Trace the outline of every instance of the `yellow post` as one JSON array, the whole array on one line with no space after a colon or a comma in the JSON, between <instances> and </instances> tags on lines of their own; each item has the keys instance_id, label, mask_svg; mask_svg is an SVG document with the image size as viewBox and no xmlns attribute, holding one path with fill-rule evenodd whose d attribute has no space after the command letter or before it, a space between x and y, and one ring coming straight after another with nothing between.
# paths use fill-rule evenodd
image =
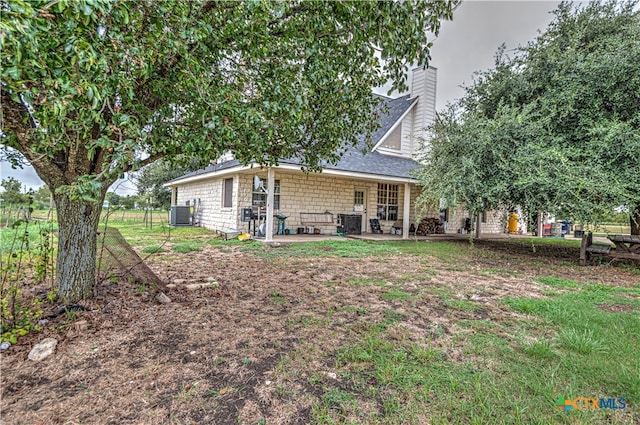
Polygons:
<instances>
[{"instance_id":1,"label":"yellow post","mask_svg":"<svg viewBox=\"0 0 640 425\"><path fill-rule=\"evenodd\" d=\"M518 232L518 223L519 215L514 212L510 212L508 218L508 233L512 233L514 234Z\"/></svg>"}]
</instances>

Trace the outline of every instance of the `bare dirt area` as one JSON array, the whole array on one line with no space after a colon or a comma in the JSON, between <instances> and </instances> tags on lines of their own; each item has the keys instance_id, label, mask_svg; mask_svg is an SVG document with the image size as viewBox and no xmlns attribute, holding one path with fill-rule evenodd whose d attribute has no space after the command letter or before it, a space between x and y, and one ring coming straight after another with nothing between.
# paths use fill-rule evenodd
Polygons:
<instances>
[{"instance_id":1,"label":"bare dirt area","mask_svg":"<svg viewBox=\"0 0 640 425\"><path fill-rule=\"evenodd\" d=\"M311 424L314 405L329 388L342 388L340 365L334 356L358 328L391 316L398 318L389 334L403 343L408 340L421 345L427 338L454 363L465 355L451 342L451 335L464 331L457 326L459 320L507 320L515 314L500 301L506 297L544 297L544 290L534 277L553 274L581 281L627 286L640 284L640 276L624 269L574 266L566 262L578 260L575 255L545 257L525 251L504 253L500 246L472 256L466 264L452 264L426 256L408 255L370 256L362 258L312 257L287 257L268 260L243 252L240 245L220 247L206 245L202 251L183 254L172 253L153 256L147 263L160 278L170 284L168 305L156 302L150 289L134 282L104 282L96 291L98 297L82 304L83 309L52 316L41 332L24 338L2 355L2 424L233 424ZM28 361L27 354L33 345L49 335L59 340L55 354L41 362ZM456 309L449 305L457 301L478 303L480 308ZM369 409L380 409L374 398Z\"/></svg>"}]
</instances>

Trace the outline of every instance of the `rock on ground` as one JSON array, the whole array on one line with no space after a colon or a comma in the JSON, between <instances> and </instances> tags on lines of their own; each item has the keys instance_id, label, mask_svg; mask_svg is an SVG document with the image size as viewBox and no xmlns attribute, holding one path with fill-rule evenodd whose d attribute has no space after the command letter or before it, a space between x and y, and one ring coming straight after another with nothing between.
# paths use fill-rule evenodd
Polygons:
<instances>
[{"instance_id":1,"label":"rock on ground","mask_svg":"<svg viewBox=\"0 0 640 425\"><path fill-rule=\"evenodd\" d=\"M55 338L45 338L44 340L34 346L28 355L28 359L37 362L45 359L49 356L54 352L58 342Z\"/></svg>"},{"instance_id":2,"label":"rock on ground","mask_svg":"<svg viewBox=\"0 0 640 425\"><path fill-rule=\"evenodd\" d=\"M171 300L168 296L161 292L160 292L156 295L155 299L160 303L163 304L170 303L171 301Z\"/></svg>"}]
</instances>

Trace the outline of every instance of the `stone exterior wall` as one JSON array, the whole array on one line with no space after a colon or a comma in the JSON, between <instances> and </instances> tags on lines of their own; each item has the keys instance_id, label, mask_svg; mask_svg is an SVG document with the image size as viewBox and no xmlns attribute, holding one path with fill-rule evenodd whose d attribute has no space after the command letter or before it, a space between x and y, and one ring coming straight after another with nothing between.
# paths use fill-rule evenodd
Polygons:
<instances>
[{"instance_id":1,"label":"stone exterior wall","mask_svg":"<svg viewBox=\"0 0 640 425\"><path fill-rule=\"evenodd\" d=\"M465 222L467 218L471 218L472 222L472 229L475 225L475 219L471 217L469 212L461 206L454 208L450 206L447 210L448 219L446 225L446 229L445 233L449 234L458 233L465 227ZM481 234L497 234L506 232L506 223L504 214L500 211L487 211L484 215L484 219L481 223ZM418 214L421 218L428 217L439 218L439 210L431 208L429 209L421 209Z\"/></svg>"},{"instance_id":2,"label":"stone exterior wall","mask_svg":"<svg viewBox=\"0 0 640 425\"><path fill-rule=\"evenodd\" d=\"M486 221L481 223L481 234L488 233L492 234L505 233L506 231L506 218L503 212L493 210L495 211L488 211L485 213Z\"/></svg>"},{"instance_id":3,"label":"stone exterior wall","mask_svg":"<svg viewBox=\"0 0 640 425\"><path fill-rule=\"evenodd\" d=\"M314 173L310 174L276 169L275 180L280 180L280 209L274 212L286 215L286 227L292 231L307 226L318 228L325 234L335 233L339 214L349 214L353 212L354 190L365 190L367 199L366 214L363 231L370 232L369 219L376 217L378 181L360 180ZM265 169L249 173L234 174L186 184L178 186L176 205L185 205L187 201L191 204L199 199L199 207L195 213L195 220L197 224L212 230L248 230L248 224L241 221L241 208L252 206L253 180L255 174L266 182L267 174ZM499 211L488 211L485 215L486 221L481 224L482 234L491 234L504 233L506 229L506 221L503 213ZM448 218L446 233L459 233L470 213L461 207L448 209ZM411 184L410 221L417 224L423 217L438 217L438 210L416 210L416 201L420 188ZM324 225L301 223L300 213L323 213L328 212L333 213L333 223ZM232 208L223 208L223 194L225 178L233 178ZM402 219L404 203L404 184L399 184L398 219ZM389 233L395 221L380 221L384 233ZM274 228L278 222L274 219Z\"/></svg>"},{"instance_id":4,"label":"stone exterior wall","mask_svg":"<svg viewBox=\"0 0 640 425\"><path fill-rule=\"evenodd\" d=\"M366 232L370 232L369 219L376 218L378 181L361 180L318 173L305 174L301 172L275 169L275 180L280 180L280 208L274 212L286 215L286 227L294 231L299 227L306 227L301 221L300 213L320 213L329 212L333 214L333 223L324 225L316 224L307 225L321 229L324 234L335 233L339 214L352 214L354 205L354 191L357 189L366 191L366 222L363 228ZM200 214L196 219L201 226L214 230L229 229L246 230L249 226L241 221L241 209L251 206L254 176L260 177L263 181L267 182L267 170L263 169L248 173L241 173L180 185L177 190L177 205L185 205L186 201L200 198ZM223 179L234 178L233 208L222 208L223 198ZM411 185L411 199L410 220L414 223L416 215L413 207L419 191L415 185ZM404 201L404 184L400 182L398 205L399 209L398 218L402 220ZM389 233L394 221L381 221L381 225L385 233ZM277 221L274 219L274 234Z\"/></svg>"},{"instance_id":5,"label":"stone exterior wall","mask_svg":"<svg viewBox=\"0 0 640 425\"><path fill-rule=\"evenodd\" d=\"M194 223L213 230L237 229L238 205L238 176L227 176L225 177L205 180L186 184L178 186L175 205L186 205L188 201L190 205L194 205L194 200L198 207L194 214ZM234 178L234 190L232 198L233 202L231 208L223 208L223 187L225 178Z\"/></svg>"}]
</instances>

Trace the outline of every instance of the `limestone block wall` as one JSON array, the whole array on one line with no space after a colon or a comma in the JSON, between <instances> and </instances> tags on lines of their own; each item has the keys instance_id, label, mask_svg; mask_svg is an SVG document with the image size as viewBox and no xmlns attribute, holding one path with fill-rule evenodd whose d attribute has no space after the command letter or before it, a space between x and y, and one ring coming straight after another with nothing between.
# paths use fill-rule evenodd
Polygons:
<instances>
[{"instance_id":1,"label":"limestone block wall","mask_svg":"<svg viewBox=\"0 0 640 425\"><path fill-rule=\"evenodd\" d=\"M190 183L178 186L177 194L176 205L186 205L187 201L192 205L194 200L200 199L199 209L195 213L195 220L198 225L212 230L237 229L238 204L237 199L238 176L227 176L226 178L234 178L234 184L232 208L223 208L223 192L224 178L216 178Z\"/></svg>"},{"instance_id":2,"label":"limestone block wall","mask_svg":"<svg viewBox=\"0 0 640 425\"><path fill-rule=\"evenodd\" d=\"M300 213L320 213L329 212L333 214L334 223L325 225L313 225L313 227L320 228L326 233L335 233L339 214L353 214L354 198L355 190L365 190L367 199L366 208L366 221L364 229L369 233L370 229L368 220L375 217L375 213L377 206L377 197L378 181L359 180L316 173L307 174L280 170L276 170L274 179L280 181L280 212L287 217L286 224L287 228L294 230L305 225L300 221ZM252 184L254 174L266 181L267 175L265 171L240 176L240 208L251 205ZM399 184L399 219L403 216L404 184ZM385 234L390 232L393 221L381 221ZM419 192L414 185L411 198L414 202ZM416 214L410 214L412 221Z\"/></svg>"},{"instance_id":3,"label":"limestone block wall","mask_svg":"<svg viewBox=\"0 0 640 425\"><path fill-rule=\"evenodd\" d=\"M274 211L286 216L286 227L291 230L304 226L300 221L300 213L320 213L329 212L333 214L334 222L326 225L312 225L315 227L320 228L326 233L335 233L338 214L351 213L353 206L353 185L349 185L346 181L327 176L312 174L306 175L301 172L287 172L276 170L274 179L280 181L280 195L279 210ZM251 205L253 186L253 175L240 175L240 197L241 207L246 207ZM266 181L266 172L255 174Z\"/></svg>"},{"instance_id":4,"label":"limestone block wall","mask_svg":"<svg viewBox=\"0 0 640 425\"><path fill-rule=\"evenodd\" d=\"M484 219L481 223L481 234L497 234L506 232L506 224L504 212L494 210L485 212ZM458 233L460 229L465 228L465 220L470 217L470 213L462 206L448 208L448 219L445 232L446 234ZM420 217L418 221L423 217L439 217L439 210L432 208L428 209L423 209L418 211ZM472 223L472 227L475 226L475 218L471 217Z\"/></svg>"},{"instance_id":5,"label":"limestone block wall","mask_svg":"<svg viewBox=\"0 0 640 425\"><path fill-rule=\"evenodd\" d=\"M470 217L469 212L465 210L461 207L455 208L449 208L448 215L448 220L447 224L446 233L457 233L459 229L464 227L466 219Z\"/></svg>"},{"instance_id":6,"label":"limestone block wall","mask_svg":"<svg viewBox=\"0 0 640 425\"><path fill-rule=\"evenodd\" d=\"M274 212L286 215L286 227L291 230L306 226L301 221L300 213L320 213L329 212L333 214L333 223L322 225L318 224L308 225L321 229L326 234L335 233L339 214L352 214L354 205L354 190L362 190L366 191L366 222L363 228L366 232L370 232L369 219L374 218L377 206L377 197L378 181L359 180L316 173L308 174L285 170L276 169L274 179L280 181L280 208ZM223 178L214 178L204 181L185 184L178 187L177 196L177 205L184 205L186 201L199 198L201 203L199 222L202 226L213 230L220 229L233 229L244 230L248 228L247 223L241 222L241 209L251 206L254 175L267 182L267 169L257 169L252 172L233 175L234 183L233 208L222 208L223 200ZM414 223L416 215L413 206L418 195L418 189L412 184L410 219ZM403 217L404 195L404 184L399 184L399 219ZM394 221L382 221L381 225L385 233L389 233ZM274 220L274 231L278 221Z\"/></svg>"},{"instance_id":7,"label":"limestone block wall","mask_svg":"<svg viewBox=\"0 0 640 425\"><path fill-rule=\"evenodd\" d=\"M497 234L506 232L506 218L505 214L501 211L494 210L492 211L488 211L485 213L486 221L481 224L481 233Z\"/></svg>"}]
</instances>

